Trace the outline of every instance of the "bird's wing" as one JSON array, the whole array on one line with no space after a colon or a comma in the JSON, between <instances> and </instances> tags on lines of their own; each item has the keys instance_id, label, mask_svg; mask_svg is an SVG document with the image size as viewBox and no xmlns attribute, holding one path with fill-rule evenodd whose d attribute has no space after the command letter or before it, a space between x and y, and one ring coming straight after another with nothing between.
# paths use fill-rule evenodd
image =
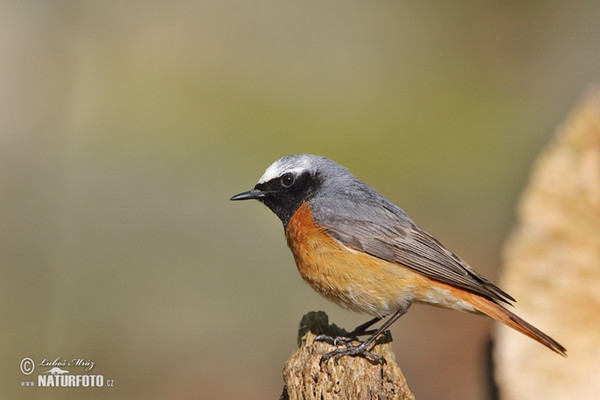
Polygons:
<instances>
[{"instance_id":1,"label":"bird's wing","mask_svg":"<svg viewBox=\"0 0 600 400\"><path fill-rule=\"evenodd\" d=\"M436 239L421 229L399 208L382 197L362 202L355 199L338 199L328 201L326 207L320 202L311 205L316 222L330 235L345 245L374 256L412 269L432 279L475 293L495 302L499 301L508 303L515 301L512 297L472 269L466 262L445 247Z\"/></svg>"}]
</instances>

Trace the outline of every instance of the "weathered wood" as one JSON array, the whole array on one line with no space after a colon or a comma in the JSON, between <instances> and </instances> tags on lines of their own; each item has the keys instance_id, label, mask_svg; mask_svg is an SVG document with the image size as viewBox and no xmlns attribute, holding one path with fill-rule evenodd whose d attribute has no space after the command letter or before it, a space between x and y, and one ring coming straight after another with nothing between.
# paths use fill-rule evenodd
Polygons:
<instances>
[{"instance_id":1,"label":"weathered wood","mask_svg":"<svg viewBox=\"0 0 600 400\"><path fill-rule=\"evenodd\" d=\"M522 336L504 329L498 329L495 353L497 378L502 400L553 399L591 399L600 397L600 135L600 86L590 90L537 160L519 206L517 226L506 245L501 286L518 299L516 310L523 317L556 339L567 348L569 359L564 359Z\"/></svg>"},{"instance_id":2,"label":"weathered wood","mask_svg":"<svg viewBox=\"0 0 600 400\"><path fill-rule=\"evenodd\" d=\"M332 358L320 365L320 360L322 355L336 348L324 342L315 342L314 338L320 334L335 336L346 335L348 332L334 324L329 325L327 316L323 311L307 313L302 319L298 334L298 341L299 349L294 351L290 359L286 362L283 372L285 385L281 399L300 400L306 399L323 400L347 399L392 400L415 399L408 388L404 376L395 361L395 356L392 349L392 339L389 331L379 339L372 352L376 355L384 357L388 362L384 365L373 363L362 357L341 357L337 363Z\"/></svg>"}]
</instances>

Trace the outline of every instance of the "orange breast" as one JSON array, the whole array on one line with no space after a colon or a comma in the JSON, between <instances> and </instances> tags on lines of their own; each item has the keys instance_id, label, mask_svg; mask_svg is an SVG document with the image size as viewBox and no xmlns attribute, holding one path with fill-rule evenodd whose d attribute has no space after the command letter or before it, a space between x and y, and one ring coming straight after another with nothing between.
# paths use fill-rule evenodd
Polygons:
<instances>
[{"instance_id":1,"label":"orange breast","mask_svg":"<svg viewBox=\"0 0 600 400\"><path fill-rule=\"evenodd\" d=\"M345 246L330 236L314 222L309 202L305 202L296 212L289 221L286 231L287 242L294 256L300 275L315 290L328 299L345 308L374 315L385 316L409 305L422 291L430 286L429 279L403 266L385 261Z\"/></svg>"},{"instance_id":2,"label":"orange breast","mask_svg":"<svg viewBox=\"0 0 600 400\"><path fill-rule=\"evenodd\" d=\"M286 229L287 242L294 256L300 275L311 287L326 298L347 309L376 316L385 316L404 308L414 301L461 311L476 311L471 305L455 295L462 290L431 279L403 265L386 261L343 245L325 232L325 228L315 224L309 202L305 202L296 212L290 220Z\"/></svg>"}]
</instances>

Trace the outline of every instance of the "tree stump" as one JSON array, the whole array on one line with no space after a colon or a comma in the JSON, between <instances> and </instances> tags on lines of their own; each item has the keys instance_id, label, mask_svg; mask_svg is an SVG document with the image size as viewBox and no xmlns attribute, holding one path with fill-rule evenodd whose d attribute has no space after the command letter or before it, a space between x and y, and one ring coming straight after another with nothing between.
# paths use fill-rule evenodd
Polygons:
<instances>
[{"instance_id":1,"label":"tree stump","mask_svg":"<svg viewBox=\"0 0 600 400\"><path fill-rule=\"evenodd\" d=\"M352 399L379 400L401 400L414 398L407 386L404 376L395 361L395 356L392 349L392 339L389 330L380 337L372 351L375 355L382 356L388 361L383 365L373 363L362 357L342 356L336 364L334 357L320 364L321 355L337 348L327 343L314 341L315 337L321 334L332 336L345 336L348 332L334 324L329 324L327 314L321 311L307 313L301 320L298 335L298 348L284 366L283 375L285 384L281 400L311 399L318 400Z\"/></svg>"}]
</instances>

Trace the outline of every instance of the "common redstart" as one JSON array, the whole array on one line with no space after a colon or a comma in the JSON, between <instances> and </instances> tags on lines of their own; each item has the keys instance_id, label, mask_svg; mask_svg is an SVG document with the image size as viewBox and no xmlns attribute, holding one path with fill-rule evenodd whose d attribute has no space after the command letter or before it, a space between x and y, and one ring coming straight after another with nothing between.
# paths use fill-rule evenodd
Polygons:
<instances>
[{"instance_id":1,"label":"common redstart","mask_svg":"<svg viewBox=\"0 0 600 400\"><path fill-rule=\"evenodd\" d=\"M323 336L317 339L344 345L324 355L320 361L343 356L362 356L383 364L384 359L371 353L371 348L378 336L407 311L413 302L424 303L448 309L486 314L496 320L528 336L561 355L566 356L566 349L558 342L505 308L502 304L511 304L515 299L472 269L467 263L414 223L405 212L371 187L354 176L344 167L324 157L305 154L284 156L270 165L252 190L233 196L231 200L256 199L272 210L282 220L288 245L292 252L300 275L315 290L326 298L347 309L368 314L375 317L358 327L345 337L331 338ZM367 330L375 323L389 316L378 330ZM365 335L371 335L357 346L351 342Z\"/></svg>"}]
</instances>

